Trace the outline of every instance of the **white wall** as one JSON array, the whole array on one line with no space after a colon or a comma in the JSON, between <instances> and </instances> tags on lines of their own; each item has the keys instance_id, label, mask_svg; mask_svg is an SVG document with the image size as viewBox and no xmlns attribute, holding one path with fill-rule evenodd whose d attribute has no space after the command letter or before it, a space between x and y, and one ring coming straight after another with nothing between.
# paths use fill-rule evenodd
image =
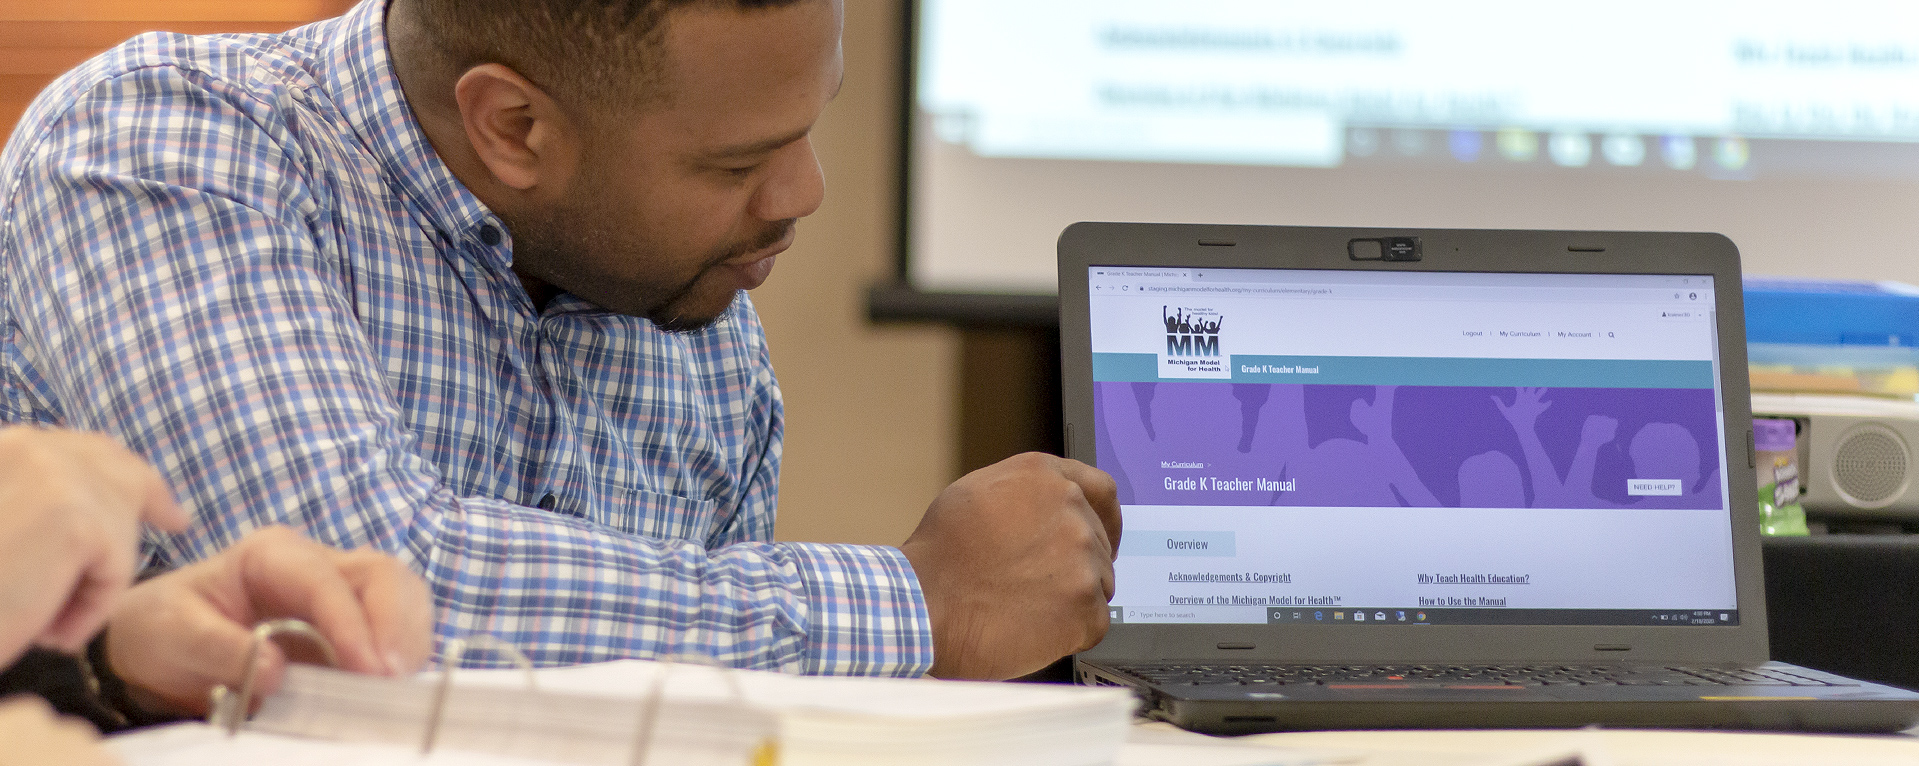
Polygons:
<instances>
[{"instance_id":1,"label":"white wall","mask_svg":"<svg viewBox=\"0 0 1919 766\"><path fill-rule=\"evenodd\" d=\"M817 214L801 222L796 245L781 258L771 280L753 294L766 326L787 406L787 435L777 535L781 540L897 544L910 533L924 508L956 471L958 342L955 331L934 327L871 326L865 319L865 288L892 273L895 254L896 141L899 77L900 4L881 0L851 0L846 3L846 78L843 90L814 132L815 143L827 177L827 199Z\"/></svg>"}]
</instances>

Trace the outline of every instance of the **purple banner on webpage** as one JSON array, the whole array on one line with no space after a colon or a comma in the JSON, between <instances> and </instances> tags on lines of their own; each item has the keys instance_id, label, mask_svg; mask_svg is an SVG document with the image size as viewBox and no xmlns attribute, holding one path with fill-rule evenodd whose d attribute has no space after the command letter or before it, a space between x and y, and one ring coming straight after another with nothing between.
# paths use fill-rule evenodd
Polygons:
<instances>
[{"instance_id":1,"label":"purple banner on webpage","mask_svg":"<svg viewBox=\"0 0 1919 766\"><path fill-rule=\"evenodd\" d=\"M1095 383L1098 465L1115 476L1123 504L1390 507L1723 509L1714 392L1708 389L1529 388L1233 384L1209 382Z\"/></svg>"}]
</instances>

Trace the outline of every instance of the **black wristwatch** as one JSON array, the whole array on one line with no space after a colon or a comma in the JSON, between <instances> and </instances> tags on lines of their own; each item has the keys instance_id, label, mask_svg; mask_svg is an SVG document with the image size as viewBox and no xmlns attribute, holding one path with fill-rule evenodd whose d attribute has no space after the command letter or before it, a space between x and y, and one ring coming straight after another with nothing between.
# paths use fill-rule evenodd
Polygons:
<instances>
[{"instance_id":1,"label":"black wristwatch","mask_svg":"<svg viewBox=\"0 0 1919 766\"><path fill-rule=\"evenodd\" d=\"M94 701L117 721L116 730L154 725L182 720L184 716L149 711L134 701L125 682L114 672L107 656L107 632L103 630L89 643L85 655L78 659L78 665Z\"/></svg>"},{"instance_id":2,"label":"black wristwatch","mask_svg":"<svg viewBox=\"0 0 1919 766\"><path fill-rule=\"evenodd\" d=\"M105 702L87 661L83 658L44 648L32 648L27 651L11 666L0 671L0 697L21 694L33 695L43 699L60 714L86 719L101 731L109 733L127 728L131 725L126 716Z\"/></svg>"}]
</instances>

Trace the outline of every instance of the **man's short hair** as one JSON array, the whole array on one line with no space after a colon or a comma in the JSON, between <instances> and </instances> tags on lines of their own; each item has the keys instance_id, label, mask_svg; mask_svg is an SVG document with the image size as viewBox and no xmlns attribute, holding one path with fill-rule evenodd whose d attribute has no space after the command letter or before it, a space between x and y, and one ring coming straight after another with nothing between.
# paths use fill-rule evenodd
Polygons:
<instances>
[{"instance_id":1,"label":"man's short hair","mask_svg":"<svg viewBox=\"0 0 1919 766\"><path fill-rule=\"evenodd\" d=\"M665 72L664 42L671 10L698 5L749 10L787 6L803 0L415 0L428 39L458 72L489 62L507 66L566 104L625 113L671 97L661 90Z\"/></svg>"}]
</instances>

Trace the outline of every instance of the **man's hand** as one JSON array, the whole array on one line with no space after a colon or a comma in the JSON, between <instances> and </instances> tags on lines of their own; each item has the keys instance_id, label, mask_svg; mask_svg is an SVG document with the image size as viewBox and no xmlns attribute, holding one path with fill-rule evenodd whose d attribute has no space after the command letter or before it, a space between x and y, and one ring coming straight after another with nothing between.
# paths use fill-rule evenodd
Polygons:
<instances>
[{"instance_id":1,"label":"man's hand","mask_svg":"<svg viewBox=\"0 0 1919 766\"><path fill-rule=\"evenodd\" d=\"M105 436L24 426L0 428L0 665L8 664L31 643L70 652L81 650L106 619L114 601L134 577L142 520L166 531L182 531L189 520L163 479L145 462Z\"/></svg>"},{"instance_id":2,"label":"man's hand","mask_svg":"<svg viewBox=\"0 0 1919 766\"><path fill-rule=\"evenodd\" d=\"M951 485L936 498L913 534L900 548L916 570L929 611L935 642L933 675L944 678L1006 679L1037 671L1061 656L1096 646L1108 627L1107 603L1114 593L1113 563L1122 526L1114 481L1104 472L1076 461L1031 452L973 472Z\"/></svg>"},{"instance_id":3,"label":"man's hand","mask_svg":"<svg viewBox=\"0 0 1919 766\"><path fill-rule=\"evenodd\" d=\"M270 619L299 618L312 624L333 644L344 670L382 675L398 675L418 670L432 650L433 609L427 585L397 560L372 550L340 551L309 540L282 526L259 529L214 557L138 585L129 591L108 622L106 651L109 664L142 706L166 712L201 715L208 709L208 692L217 684L235 685L243 677L253 624ZM287 658L279 647L271 644L260 655L255 691L263 696L278 687Z\"/></svg>"},{"instance_id":4,"label":"man's hand","mask_svg":"<svg viewBox=\"0 0 1919 766\"><path fill-rule=\"evenodd\" d=\"M85 721L75 718L59 718L45 701L37 697L15 697L0 702L0 749L0 766L111 766L121 761L98 743L98 735Z\"/></svg>"}]
</instances>

